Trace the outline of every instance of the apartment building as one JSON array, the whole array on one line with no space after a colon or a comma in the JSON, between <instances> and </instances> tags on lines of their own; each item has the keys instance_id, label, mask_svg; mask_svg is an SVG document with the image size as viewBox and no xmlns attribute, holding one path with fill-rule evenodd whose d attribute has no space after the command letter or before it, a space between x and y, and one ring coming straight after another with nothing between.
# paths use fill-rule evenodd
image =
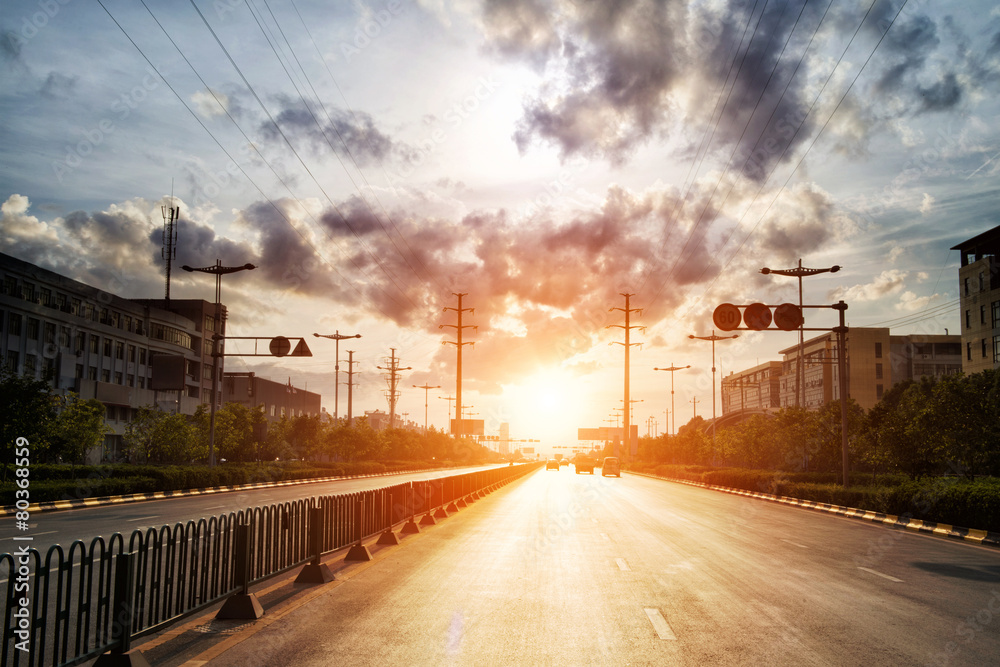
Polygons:
<instances>
[{"instance_id":1,"label":"apartment building","mask_svg":"<svg viewBox=\"0 0 1000 667\"><path fill-rule=\"evenodd\" d=\"M1000 225L952 247L960 252L959 286L960 294L962 367L966 375L1000 367Z\"/></svg>"}]
</instances>

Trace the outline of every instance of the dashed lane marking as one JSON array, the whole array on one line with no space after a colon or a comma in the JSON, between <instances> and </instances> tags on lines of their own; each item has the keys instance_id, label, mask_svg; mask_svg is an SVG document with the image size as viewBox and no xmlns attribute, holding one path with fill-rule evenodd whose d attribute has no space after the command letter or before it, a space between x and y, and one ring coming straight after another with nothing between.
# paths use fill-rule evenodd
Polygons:
<instances>
[{"instance_id":1,"label":"dashed lane marking","mask_svg":"<svg viewBox=\"0 0 1000 667\"><path fill-rule=\"evenodd\" d=\"M629 571L630 569L628 564L624 558L616 558L616 562L621 571Z\"/></svg>"},{"instance_id":2,"label":"dashed lane marking","mask_svg":"<svg viewBox=\"0 0 1000 667\"><path fill-rule=\"evenodd\" d=\"M901 583L904 581L897 578L868 568L859 566L858 569L862 570L869 573L889 580L897 583Z\"/></svg>"},{"instance_id":3,"label":"dashed lane marking","mask_svg":"<svg viewBox=\"0 0 1000 667\"><path fill-rule=\"evenodd\" d=\"M676 640L677 638L670 626L658 608L645 608L644 610L656 633L659 639L664 640Z\"/></svg>"}]
</instances>

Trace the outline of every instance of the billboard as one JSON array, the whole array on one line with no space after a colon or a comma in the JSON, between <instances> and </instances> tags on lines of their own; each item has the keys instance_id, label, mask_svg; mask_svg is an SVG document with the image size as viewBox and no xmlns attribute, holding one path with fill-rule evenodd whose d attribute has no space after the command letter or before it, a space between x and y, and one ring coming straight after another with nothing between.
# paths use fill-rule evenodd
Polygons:
<instances>
[{"instance_id":1,"label":"billboard","mask_svg":"<svg viewBox=\"0 0 1000 667\"><path fill-rule=\"evenodd\" d=\"M480 419L451 419L451 430L452 434L459 438L461 435L474 436L484 436L484 420Z\"/></svg>"}]
</instances>

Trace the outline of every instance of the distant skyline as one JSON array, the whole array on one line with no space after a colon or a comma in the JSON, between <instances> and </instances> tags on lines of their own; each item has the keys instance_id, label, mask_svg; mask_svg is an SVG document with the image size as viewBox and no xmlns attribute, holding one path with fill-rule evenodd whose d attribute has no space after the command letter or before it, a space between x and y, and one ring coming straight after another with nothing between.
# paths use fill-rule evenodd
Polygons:
<instances>
[{"instance_id":1,"label":"distant skyline","mask_svg":"<svg viewBox=\"0 0 1000 667\"><path fill-rule=\"evenodd\" d=\"M692 365L674 375L678 427L697 414L711 417L711 345L687 336L708 336L717 304L798 302L796 279L759 274L760 268L843 266L842 271L804 279L806 304L847 303L850 326L889 326L894 333L960 334L957 244L999 224L1000 4L979 1L830 0L576 3L569 0L325 2L298 0L100 2L7 2L0 17L0 241L4 252L124 297L157 298L164 292L161 206L182 208L172 297L214 299L212 279L176 270L181 265L257 263L259 270L223 279L231 336L305 336L314 356L309 360L227 358L227 367L318 391L333 414L334 343L311 334L362 334L339 345L359 362L354 412L388 409L382 371L392 347L404 368L396 412L423 424L424 384L442 386L429 394L429 423L445 428L455 375L454 323L455 292L466 293L465 334L463 400L492 433L509 421L513 438L538 438L544 448L575 443L577 427L611 426L623 393L622 309L626 292L635 312L630 390L641 435L651 415L665 432L671 378L653 367ZM716 345L717 378L771 360L798 340L794 332L744 332ZM807 312L807 326L833 326L836 312Z\"/></svg>"}]
</instances>

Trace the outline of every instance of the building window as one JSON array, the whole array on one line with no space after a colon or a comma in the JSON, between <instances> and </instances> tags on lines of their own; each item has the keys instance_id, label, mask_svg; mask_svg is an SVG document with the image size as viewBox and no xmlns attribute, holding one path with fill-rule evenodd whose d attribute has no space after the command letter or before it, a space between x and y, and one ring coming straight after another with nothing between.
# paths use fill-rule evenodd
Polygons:
<instances>
[{"instance_id":1,"label":"building window","mask_svg":"<svg viewBox=\"0 0 1000 667\"><path fill-rule=\"evenodd\" d=\"M81 308L82 304L81 300L77 298L73 298L71 301L71 305L70 312L74 315L81 315Z\"/></svg>"},{"instance_id":2,"label":"building window","mask_svg":"<svg viewBox=\"0 0 1000 667\"><path fill-rule=\"evenodd\" d=\"M119 341L115 343L115 358L120 360L124 360L125 345L123 342Z\"/></svg>"},{"instance_id":3,"label":"building window","mask_svg":"<svg viewBox=\"0 0 1000 667\"><path fill-rule=\"evenodd\" d=\"M978 276L979 288L979 292L985 291L985 275L983 271L980 271Z\"/></svg>"},{"instance_id":4,"label":"building window","mask_svg":"<svg viewBox=\"0 0 1000 667\"><path fill-rule=\"evenodd\" d=\"M128 345L128 361L133 364L136 360L136 347L133 345Z\"/></svg>"},{"instance_id":5,"label":"building window","mask_svg":"<svg viewBox=\"0 0 1000 667\"><path fill-rule=\"evenodd\" d=\"M58 379L56 371L56 358L46 357L43 360L42 379L48 382L51 382L54 387L56 387L58 383Z\"/></svg>"},{"instance_id":6,"label":"building window","mask_svg":"<svg viewBox=\"0 0 1000 667\"><path fill-rule=\"evenodd\" d=\"M106 338L104 341L103 352L103 356L110 357L112 353L112 341Z\"/></svg>"},{"instance_id":7,"label":"building window","mask_svg":"<svg viewBox=\"0 0 1000 667\"><path fill-rule=\"evenodd\" d=\"M972 359L972 353L971 342L967 342L966 345L966 359L969 361L973 360Z\"/></svg>"},{"instance_id":8,"label":"building window","mask_svg":"<svg viewBox=\"0 0 1000 667\"><path fill-rule=\"evenodd\" d=\"M111 380L110 369L105 369L101 371L101 381L109 384Z\"/></svg>"},{"instance_id":9,"label":"building window","mask_svg":"<svg viewBox=\"0 0 1000 667\"><path fill-rule=\"evenodd\" d=\"M875 379L883 379L883 365L880 363L875 363Z\"/></svg>"},{"instance_id":10,"label":"building window","mask_svg":"<svg viewBox=\"0 0 1000 667\"><path fill-rule=\"evenodd\" d=\"M34 285L32 283L24 282L21 286L21 296L23 300L30 301L35 301Z\"/></svg>"},{"instance_id":11,"label":"building window","mask_svg":"<svg viewBox=\"0 0 1000 667\"><path fill-rule=\"evenodd\" d=\"M984 337L981 341L981 354L982 358L987 358L987 341Z\"/></svg>"},{"instance_id":12,"label":"building window","mask_svg":"<svg viewBox=\"0 0 1000 667\"><path fill-rule=\"evenodd\" d=\"M124 329L129 332L133 331L132 330L132 316L124 316L123 322L124 324Z\"/></svg>"},{"instance_id":13,"label":"building window","mask_svg":"<svg viewBox=\"0 0 1000 667\"><path fill-rule=\"evenodd\" d=\"M1000 336L993 336L993 364L1000 363Z\"/></svg>"},{"instance_id":14,"label":"building window","mask_svg":"<svg viewBox=\"0 0 1000 667\"><path fill-rule=\"evenodd\" d=\"M139 387L141 389L145 389L145 385L146 381L144 377L140 375L138 379Z\"/></svg>"},{"instance_id":15,"label":"building window","mask_svg":"<svg viewBox=\"0 0 1000 667\"><path fill-rule=\"evenodd\" d=\"M88 369L88 380L95 381L97 380L97 368L94 366L90 366Z\"/></svg>"},{"instance_id":16,"label":"building window","mask_svg":"<svg viewBox=\"0 0 1000 667\"><path fill-rule=\"evenodd\" d=\"M120 372L116 372L114 377L115 379L115 384L122 385L123 383L123 374Z\"/></svg>"},{"instance_id":17,"label":"building window","mask_svg":"<svg viewBox=\"0 0 1000 667\"><path fill-rule=\"evenodd\" d=\"M27 339L35 341L39 340L40 328L40 321L35 318L29 317L27 321Z\"/></svg>"},{"instance_id":18,"label":"building window","mask_svg":"<svg viewBox=\"0 0 1000 667\"><path fill-rule=\"evenodd\" d=\"M24 375L34 379L36 375L36 369L37 359L36 355L31 354L27 354L25 358L24 369Z\"/></svg>"},{"instance_id":19,"label":"building window","mask_svg":"<svg viewBox=\"0 0 1000 667\"><path fill-rule=\"evenodd\" d=\"M144 347L139 350L139 364L147 364L147 351Z\"/></svg>"},{"instance_id":20,"label":"building window","mask_svg":"<svg viewBox=\"0 0 1000 667\"><path fill-rule=\"evenodd\" d=\"M4 281L4 285L3 294L11 296L16 296L17 292L17 279L12 276L5 276Z\"/></svg>"},{"instance_id":21,"label":"building window","mask_svg":"<svg viewBox=\"0 0 1000 667\"><path fill-rule=\"evenodd\" d=\"M82 379L84 376L84 366L81 364L76 364L75 369L75 379Z\"/></svg>"},{"instance_id":22,"label":"building window","mask_svg":"<svg viewBox=\"0 0 1000 667\"><path fill-rule=\"evenodd\" d=\"M8 319L8 334L14 336L20 336L22 327L22 317L20 313L11 313Z\"/></svg>"},{"instance_id":23,"label":"building window","mask_svg":"<svg viewBox=\"0 0 1000 667\"><path fill-rule=\"evenodd\" d=\"M97 354L100 350L100 341L99 337L95 335L90 335L90 343L89 347L92 354Z\"/></svg>"},{"instance_id":24,"label":"building window","mask_svg":"<svg viewBox=\"0 0 1000 667\"><path fill-rule=\"evenodd\" d=\"M980 324L984 326L987 322L987 308L985 304L980 306Z\"/></svg>"},{"instance_id":25,"label":"building window","mask_svg":"<svg viewBox=\"0 0 1000 667\"><path fill-rule=\"evenodd\" d=\"M965 328L967 329L971 328L971 311L969 310L965 310Z\"/></svg>"},{"instance_id":26,"label":"building window","mask_svg":"<svg viewBox=\"0 0 1000 667\"><path fill-rule=\"evenodd\" d=\"M970 280L967 276L964 280L964 295L967 295L966 296L970 295Z\"/></svg>"},{"instance_id":27,"label":"building window","mask_svg":"<svg viewBox=\"0 0 1000 667\"><path fill-rule=\"evenodd\" d=\"M882 343L880 342L876 342L875 345L875 358L881 359L882 357Z\"/></svg>"},{"instance_id":28,"label":"building window","mask_svg":"<svg viewBox=\"0 0 1000 667\"><path fill-rule=\"evenodd\" d=\"M122 323L121 314L116 311L112 311L111 316L111 324L116 328L122 328Z\"/></svg>"},{"instance_id":29,"label":"building window","mask_svg":"<svg viewBox=\"0 0 1000 667\"><path fill-rule=\"evenodd\" d=\"M130 373L127 377L127 386L131 387L135 387L135 376L131 374Z\"/></svg>"},{"instance_id":30,"label":"building window","mask_svg":"<svg viewBox=\"0 0 1000 667\"><path fill-rule=\"evenodd\" d=\"M992 303L992 328L996 329L1000 327L1000 300L999 300Z\"/></svg>"},{"instance_id":31,"label":"building window","mask_svg":"<svg viewBox=\"0 0 1000 667\"><path fill-rule=\"evenodd\" d=\"M55 343L56 329L56 325L50 322L46 322L43 326L43 330L44 342L48 344Z\"/></svg>"},{"instance_id":32,"label":"building window","mask_svg":"<svg viewBox=\"0 0 1000 667\"><path fill-rule=\"evenodd\" d=\"M7 367L9 371L15 374L18 372L19 364L19 353L14 350L8 350L6 358Z\"/></svg>"}]
</instances>

